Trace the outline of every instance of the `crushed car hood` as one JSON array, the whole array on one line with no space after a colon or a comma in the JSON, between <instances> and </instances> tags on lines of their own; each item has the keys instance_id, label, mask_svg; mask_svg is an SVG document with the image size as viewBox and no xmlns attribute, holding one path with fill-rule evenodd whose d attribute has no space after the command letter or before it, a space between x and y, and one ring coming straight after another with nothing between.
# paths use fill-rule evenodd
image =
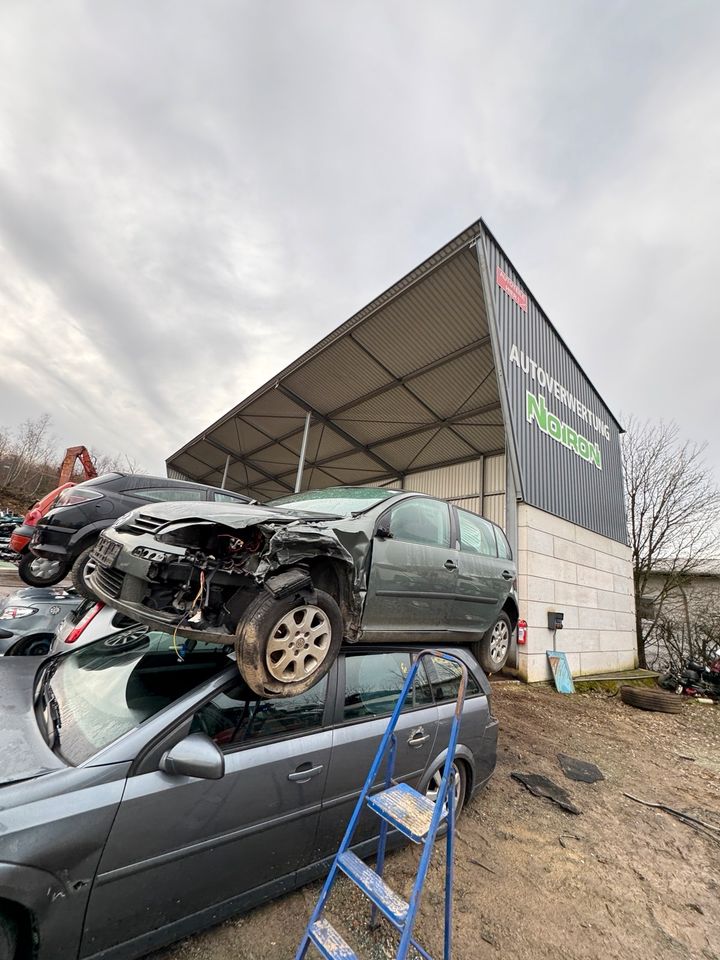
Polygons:
<instances>
[{"instance_id":1,"label":"crushed car hood","mask_svg":"<svg viewBox=\"0 0 720 960\"><path fill-rule=\"evenodd\" d=\"M33 688L38 666L35 658L12 657L0 660L0 786L65 768L65 764L54 754L47 744L38 726L33 705Z\"/></svg>"},{"instance_id":2,"label":"crushed car hood","mask_svg":"<svg viewBox=\"0 0 720 960\"><path fill-rule=\"evenodd\" d=\"M175 523L190 524L195 522L221 524L231 529L242 529L249 526L267 523L295 523L299 521L327 521L340 519L333 515L321 515L316 513L284 510L278 507L268 508L256 504L240 505L231 505L223 503L202 503L180 501L157 503L137 508L132 514L144 514L166 522L158 529L158 533Z\"/></svg>"}]
</instances>

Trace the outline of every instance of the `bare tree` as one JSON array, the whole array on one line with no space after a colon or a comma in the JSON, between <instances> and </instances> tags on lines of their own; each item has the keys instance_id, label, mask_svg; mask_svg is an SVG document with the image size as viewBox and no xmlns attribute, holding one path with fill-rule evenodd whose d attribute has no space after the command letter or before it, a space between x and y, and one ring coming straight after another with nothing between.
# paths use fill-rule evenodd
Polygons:
<instances>
[{"instance_id":1,"label":"bare tree","mask_svg":"<svg viewBox=\"0 0 720 960\"><path fill-rule=\"evenodd\" d=\"M717 551L718 519L720 515L720 494L704 459L706 445L681 440L677 424L640 422L631 417L622 444L629 532L631 540L636 608L636 629L639 663L646 667L646 645L662 619L665 604ZM648 588L652 580L656 592L649 597ZM662 574L660 580L652 574Z\"/></svg>"},{"instance_id":2,"label":"bare tree","mask_svg":"<svg viewBox=\"0 0 720 960\"><path fill-rule=\"evenodd\" d=\"M117 472L127 474L141 474L146 472L137 459L127 454L121 453L117 453L113 455L100 452L93 459L94 465L99 475L110 472Z\"/></svg>"},{"instance_id":3,"label":"bare tree","mask_svg":"<svg viewBox=\"0 0 720 960\"><path fill-rule=\"evenodd\" d=\"M23 488L37 484L37 473L42 474L46 465L55 458L54 451L57 441L50 435L51 417L47 413L34 418L28 418L10 435L5 452L6 468L3 483L9 487Z\"/></svg>"}]
</instances>

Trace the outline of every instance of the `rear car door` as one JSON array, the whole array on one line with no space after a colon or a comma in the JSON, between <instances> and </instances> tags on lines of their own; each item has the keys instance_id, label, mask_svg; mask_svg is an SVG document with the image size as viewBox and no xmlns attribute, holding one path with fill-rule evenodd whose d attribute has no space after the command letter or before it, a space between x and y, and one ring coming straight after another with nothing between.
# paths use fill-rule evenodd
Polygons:
<instances>
[{"instance_id":1,"label":"rear car door","mask_svg":"<svg viewBox=\"0 0 720 960\"><path fill-rule=\"evenodd\" d=\"M483 633L494 624L507 597L515 577L515 566L511 560L498 557L497 543L493 524L483 518L462 509L456 509L459 549L456 594L450 607L449 618L450 627L453 632L467 634Z\"/></svg>"},{"instance_id":2,"label":"rear car door","mask_svg":"<svg viewBox=\"0 0 720 960\"><path fill-rule=\"evenodd\" d=\"M411 664L411 651L385 651L348 651L338 662L338 693L330 770L326 783L317 841L313 859L318 860L332 855L338 847ZM396 730L397 744L393 779L416 786L434 755L438 712L434 704L425 667L421 663L414 688L399 718ZM365 810L360 817L354 843L358 843L377 835L379 828L379 818ZM384 787L386 766L382 765L374 790Z\"/></svg>"},{"instance_id":3,"label":"rear car door","mask_svg":"<svg viewBox=\"0 0 720 960\"><path fill-rule=\"evenodd\" d=\"M362 623L363 635L366 639L391 641L409 633L421 633L423 640L442 640L446 635L450 605L455 589L457 565L457 552L451 544L451 519L449 506L446 502L424 497L411 497L394 504L379 519L373 544L367 595Z\"/></svg>"},{"instance_id":4,"label":"rear car door","mask_svg":"<svg viewBox=\"0 0 720 960\"><path fill-rule=\"evenodd\" d=\"M280 700L252 701L246 697L247 688L236 680L198 709L170 739L173 743L189 732L203 732L212 738L225 753L225 774L219 781L164 774L157 767L159 757L170 742L155 749L129 781L100 863L87 914L82 956L97 953L125 940L149 935L154 929L231 900L236 910L292 888L297 869L310 858L329 764L332 732L323 725L328 682L327 676L302 696Z\"/></svg>"}]
</instances>

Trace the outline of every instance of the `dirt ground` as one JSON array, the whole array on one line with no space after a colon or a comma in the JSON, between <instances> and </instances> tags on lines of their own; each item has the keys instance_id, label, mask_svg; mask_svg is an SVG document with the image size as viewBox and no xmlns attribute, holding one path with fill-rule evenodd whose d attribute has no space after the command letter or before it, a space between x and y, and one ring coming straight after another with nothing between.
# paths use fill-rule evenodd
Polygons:
<instances>
[{"instance_id":1,"label":"dirt ground","mask_svg":"<svg viewBox=\"0 0 720 960\"><path fill-rule=\"evenodd\" d=\"M501 738L497 770L489 786L468 804L458 825L453 954L455 960L533 960L575 958L720 959L720 845L670 815L640 805L623 796L625 792L680 809L720 828L720 709L687 701L678 717L635 710L605 690L565 697L548 688L497 682L492 706L500 720ZM286 960L293 957L321 885L315 884L153 955L151 960ZM333 893L328 915L363 960L393 957L397 936L389 924L368 932L366 902L356 889L341 880ZM438 845L415 933L434 958L442 957L443 844ZM567 789L582 814L570 815L548 800L536 798L510 776L512 771L542 772ZM397 892L409 894L419 848L409 847L388 856L386 879ZM566 780L557 764L558 751L594 762L604 771L605 781L590 785Z\"/></svg>"}]
</instances>

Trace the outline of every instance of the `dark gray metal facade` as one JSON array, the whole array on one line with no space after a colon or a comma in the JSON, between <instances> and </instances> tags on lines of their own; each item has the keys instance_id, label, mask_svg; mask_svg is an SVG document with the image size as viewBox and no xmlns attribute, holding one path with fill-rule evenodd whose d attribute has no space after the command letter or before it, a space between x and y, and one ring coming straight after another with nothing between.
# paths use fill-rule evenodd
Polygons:
<instances>
[{"instance_id":1,"label":"dark gray metal facade","mask_svg":"<svg viewBox=\"0 0 720 960\"><path fill-rule=\"evenodd\" d=\"M491 233L484 227L478 246L478 258L493 309L488 311L494 321L496 362L501 367L499 379L504 398L508 452L517 465L523 501L622 543L628 542L620 445L621 428L519 276Z\"/></svg>"}]
</instances>

